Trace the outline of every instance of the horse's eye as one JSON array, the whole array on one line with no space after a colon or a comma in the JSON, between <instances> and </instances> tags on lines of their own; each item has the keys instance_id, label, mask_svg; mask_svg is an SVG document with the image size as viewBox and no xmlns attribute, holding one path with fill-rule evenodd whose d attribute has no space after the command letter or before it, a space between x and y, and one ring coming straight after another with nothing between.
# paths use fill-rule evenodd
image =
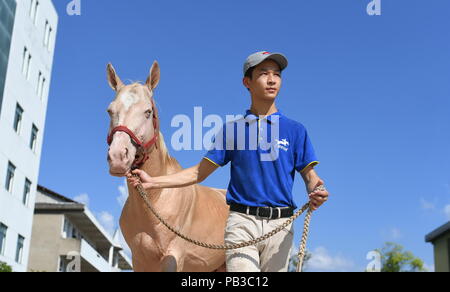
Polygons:
<instances>
[{"instance_id":1,"label":"horse's eye","mask_svg":"<svg viewBox=\"0 0 450 292\"><path fill-rule=\"evenodd\" d=\"M151 117L152 111L153 110L147 110L145 113L145 117L148 119Z\"/></svg>"}]
</instances>

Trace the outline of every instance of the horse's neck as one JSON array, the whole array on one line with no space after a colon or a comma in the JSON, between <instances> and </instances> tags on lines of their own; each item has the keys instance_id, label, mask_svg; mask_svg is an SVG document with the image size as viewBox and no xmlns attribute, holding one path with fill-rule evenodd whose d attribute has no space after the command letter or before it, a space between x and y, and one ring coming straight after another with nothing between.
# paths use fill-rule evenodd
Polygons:
<instances>
[{"instance_id":1,"label":"horse's neck","mask_svg":"<svg viewBox=\"0 0 450 292\"><path fill-rule=\"evenodd\" d=\"M168 175L181 170L181 166L179 164L175 159L170 156L167 150L163 135L160 133L156 148L150 153L149 158L144 164L142 168L145 171L151 176L154 177Z\"/></svg>"},{"instance_id":2,"label":"horse's neck","mask_svg":"<svg viewBox=\"0 0 450 292\"><path fill-rule=\"evenodd\" d=\"M192 186L192 191L188 191L184 190L182 196L179 195L179 189L154 189L145 191L152 205L158 210L168 214L179 214L178 219L183 220L182 214L188 214L184 210L189 209L192 204L195 200L196 186ZM158 147L153 150L149 156L149 158L141 168L144 171L152 177L168 175L181 171L182 169L178 162L174 158L170 157L164 145L162 148L159 144ZM153 228L157 222L157 220L154 216L150 215L145 204L136 189L129 186L130 188L128 202L128 211L132 212L133 216L142 216L142 218L146 218L145 228ZM172 203L167 204L168 200Z\"/></svg>"}]
</instances>

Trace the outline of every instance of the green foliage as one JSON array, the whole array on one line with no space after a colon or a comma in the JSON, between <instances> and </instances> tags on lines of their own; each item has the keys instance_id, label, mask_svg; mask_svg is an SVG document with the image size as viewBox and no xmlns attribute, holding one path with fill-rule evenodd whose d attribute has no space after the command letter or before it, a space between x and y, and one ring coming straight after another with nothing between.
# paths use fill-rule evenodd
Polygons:
<instances>
[{"instance_id":1,"label":"green foliage","mask_svg":"<svg viewBox=\"0 0 450 292\"><path fill-rule=\"evenodd\" d=\"M5 263L1 262L0 263L0 272L12 272L12 268Z\"/></svg>"},{"instance_id":2,"label":"green foliage","mask_svg":"<svg viewBox=\"0 0 450 292\"><path fill-rule=\"evenodd\" d=\"M404 251L402 246L391 242L387 242L381 250L377 250L381 255L381 263L382 265L381 272L424 272L428 271L424 268L424 264L422 260L416 257L409 251Z\"/></svg>"},{"instance_id":3,"label":"green foliage","mask_svg":"<svg viewBox=\"0 0 450 292\"><path fill-rule=\"evenodd\" d=\"M298 263L298 258L297 253L290 258L288 272L296 272ZM306 266L308 261L310 260L312 255L307 251L306 250L303 264L303 270L306 270Z\"/></svg>"}]
</instances>

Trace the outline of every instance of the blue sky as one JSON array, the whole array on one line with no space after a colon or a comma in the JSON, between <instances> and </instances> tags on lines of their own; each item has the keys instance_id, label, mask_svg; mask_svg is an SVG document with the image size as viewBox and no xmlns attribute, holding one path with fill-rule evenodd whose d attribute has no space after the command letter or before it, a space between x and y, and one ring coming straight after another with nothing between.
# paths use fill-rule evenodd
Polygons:
<instances>
[{"instance_id":1,"label":"blue sky","mask_svg":"<svg viewBox=\"0 0 450 292\"><path fill-rule=\"evenodd\" d=\"M160 114L162 131L170 148L170 138L177 129L170 126L171 119L180 113L193 117L194 106L202 106L204 115L216 114L221 116L244 113L250 104L250 97L241 83L243 62L248 55L259 50L279 51L288 56L290 64L283 76L283 89L277 101L278 108L287 116L304 124L308 130L321 164L316 169L332 194L329 203L313 215L309 248L317 256L309 270L364 270L369 261L365 258L368 252L381 247L385 241L395 241L425 261L428 266L433 266L432 245L424 242L424 235L450 220L450 39L448 11L450 7L449 1L382 0L382 16L368 16L365 9L370 0L332 1L319 0L299 1L172 1L130 1L82 0L81 16L67 16L66 11L67 0L53 1L60 16L40 173L40 184L72 198L88 197L90 207L110 229L117 225L121 207L117 200L125 180L109 177L106 160L108 120L106 109L114 96L105 78L106 63L112 62L123 81L145 80L153 60L157 59L161 67L161 81L155 95ZM207 151L170 151L184 168L197 164ZM229 180L229 166L215 172L204 184L209 186L226 188ZM307 200L303 181L297 175L293 193L300 205ZM300 242L301 220L296 223L295 246Z\"/></svg>"}]
</instances>

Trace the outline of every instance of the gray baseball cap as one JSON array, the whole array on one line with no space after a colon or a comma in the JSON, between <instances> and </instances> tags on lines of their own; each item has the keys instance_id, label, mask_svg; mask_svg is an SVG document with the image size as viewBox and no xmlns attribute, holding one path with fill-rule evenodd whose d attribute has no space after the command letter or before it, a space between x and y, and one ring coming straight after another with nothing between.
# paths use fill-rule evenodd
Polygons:
<instances>
[{"instance_id":1,"label":"gray baseball cap","mask_svg":"<svg viewBox=\"0 0 450 292\"><path fill-rule=\"evenodd\" d=\"M262 51L253 54L248 57L244 65L244 76L250 68L258 65L262 63L263 61L268 60L272 60L276 62L280 67L281 71L283 71L288 65L288 61L286 57L282 54L280 53L271 53L266 51Z\"/></svg>"}]
</instances>

